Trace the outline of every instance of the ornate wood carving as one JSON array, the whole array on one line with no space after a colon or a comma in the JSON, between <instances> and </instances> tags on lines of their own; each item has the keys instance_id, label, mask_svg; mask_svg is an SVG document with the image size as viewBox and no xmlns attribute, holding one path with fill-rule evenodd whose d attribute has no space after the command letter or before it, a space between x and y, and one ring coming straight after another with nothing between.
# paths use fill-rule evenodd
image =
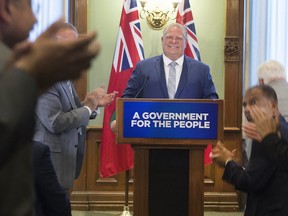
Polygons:
<instances>
[{"instance_id":1,"label":"ornate wood carving","mask_svg":"<svg viewBox=\"0 0 288 216\"><path fill-rule=\"evenodd\" d=\"M225 61L239 61L240 57L239 58L240 52L240 47L239 38L237 37L227 37L225 38L225 42L224 55Z\"/></svg>"}]
</instances>

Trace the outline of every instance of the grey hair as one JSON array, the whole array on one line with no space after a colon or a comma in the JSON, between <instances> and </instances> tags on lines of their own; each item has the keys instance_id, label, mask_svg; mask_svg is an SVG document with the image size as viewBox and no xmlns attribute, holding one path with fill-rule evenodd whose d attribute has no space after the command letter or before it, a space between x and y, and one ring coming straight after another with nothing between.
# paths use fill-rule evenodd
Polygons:
<instances>
[{"instance_id":1,"label":"grey hair","mask_svg":"<svg viewBox=\"0 0 288 216\"><path fill-rule=\"evenodd\" d=\"M167 32L170 28L175 27L179 28L182 32L182 34L185 40L187 40L187 32L186 27L178 23L173 23L169 24L163 31L163 36L162 34L163 38L167 33Z\"/></svg>"},{"instance_id":2,"label":"grey hair","mask_svg":"<svg viewBox=\"0 0 288 216\"><path fill-rule=\"evenodd\" d=\"M285 68L280 62L274 60L270 60L262 64L258 67L258 79L263 79L264 84L269 84L271 81L279 79L287 79Z\"/></svg>"}]
</instances>

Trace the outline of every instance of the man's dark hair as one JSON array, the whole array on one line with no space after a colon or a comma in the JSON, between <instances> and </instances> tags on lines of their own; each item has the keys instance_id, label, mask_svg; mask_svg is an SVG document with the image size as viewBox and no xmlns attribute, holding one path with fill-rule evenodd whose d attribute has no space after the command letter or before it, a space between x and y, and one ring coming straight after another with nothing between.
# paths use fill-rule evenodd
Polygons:
<instances>
[{"instance_id":1,"label":"man's dark hair","mask_svg":"<svg viewBox=\"0 0 288 216\"><path fill-rule=\"evenodd\" d=\"M250 92L255 89L257 89L261 90L265 98L266 98L271 101L273 101L277 103L278 102L277 95L273 88L271 86L267 85L256 85L258 86L251 87L249 90Z\"/></svg>"}]
</instances>

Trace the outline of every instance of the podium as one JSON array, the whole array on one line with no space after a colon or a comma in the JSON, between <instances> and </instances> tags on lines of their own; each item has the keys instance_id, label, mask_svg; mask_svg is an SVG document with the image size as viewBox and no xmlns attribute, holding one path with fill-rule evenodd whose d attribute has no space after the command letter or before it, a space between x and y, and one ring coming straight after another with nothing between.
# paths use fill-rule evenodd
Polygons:
<instances>
[{"instance_id":1,"label":"podium","mask_svg":"<svg viewBox=\"0 0 288 216\"><path fill-rule=\"evenodd\" d=\"M130 143L134 151L134 182L133 205L133 216L203 216L204 212L204 150L208 144L214 144L219 140L223 138L223 100L218 100L158 99L153 99L117 98L117 134L116 138L118 143Z\"/></svg>"}]
</instances>

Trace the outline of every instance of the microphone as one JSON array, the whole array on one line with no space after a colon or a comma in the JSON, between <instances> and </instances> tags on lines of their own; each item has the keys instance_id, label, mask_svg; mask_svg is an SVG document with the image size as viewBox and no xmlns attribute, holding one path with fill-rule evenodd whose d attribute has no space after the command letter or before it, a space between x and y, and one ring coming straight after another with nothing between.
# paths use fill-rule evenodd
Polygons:
<instances>
[{"instance_id":1,"label":"microphone","mask_svg":"<svg viewBox=\"0 0 288 216\"><path fill-rule=\"evenodd\" d=\"M145 86L147 81L149 80L149 76L148 75L144 81L143 85L142 86L137 93L134 98L137 98Z\"/></svg>"}]
</instances>

